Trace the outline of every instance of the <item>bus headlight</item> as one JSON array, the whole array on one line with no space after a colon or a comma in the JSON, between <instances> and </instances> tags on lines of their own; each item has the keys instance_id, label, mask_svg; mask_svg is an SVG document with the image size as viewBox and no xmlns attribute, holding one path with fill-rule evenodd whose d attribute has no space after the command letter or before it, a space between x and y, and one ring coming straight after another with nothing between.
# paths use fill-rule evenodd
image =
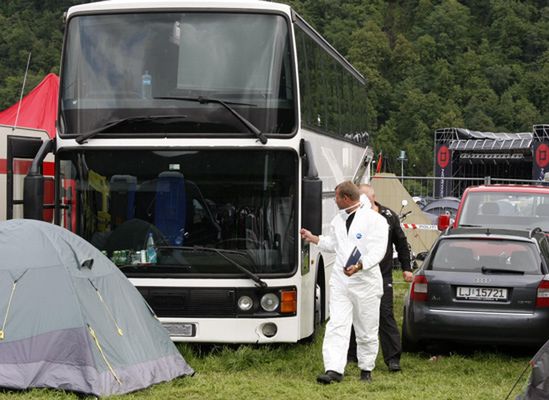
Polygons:
<instances>
[{"instance_id":1,"label":"bus headlight","mask_svg":"<svg viewBox=\"0 0 549 400\"><path fill-rule=\"evenodd\" d=\"M279 306L280 302L278 296L272 293L267 293L261 297L260 303L262 308L266 311L268 312L272 312L276 310Z\"/></svg>"},{"instance_id":2,"label":"bus headlight","mask_svg":"<svg viewBox=\"0 0 549 400\"><path fill-rule=\"evenodd\" d=\"M248 296L244 295L245 296L241 296L238 300L238 306L240 310L244 311L248 311L252 308L253 304L253 300Z\"/></svg>"}]
</instances>

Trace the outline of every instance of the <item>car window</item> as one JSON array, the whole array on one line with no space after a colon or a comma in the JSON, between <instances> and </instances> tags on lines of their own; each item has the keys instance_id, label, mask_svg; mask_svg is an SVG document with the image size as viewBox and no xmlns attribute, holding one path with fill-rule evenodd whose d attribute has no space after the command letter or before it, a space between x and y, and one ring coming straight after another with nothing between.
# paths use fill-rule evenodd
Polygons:
<instances>
[{"instance_id":1,"label":"car window","mask_svg":"<svg viewBox=\"0 0 549 400\"><path fill-rule=\"evenodd\" d=\"M549 189L548 193L510 192L477 192L471 193L465 198L459 222L459 225L494 226L514 228L529 229L537 227L541 227L545 232L549 232Z\"/></svg>"},{"instance_id":2,"label":"car window","mask_svg":"<svg viewBox=\"0 0 549 400\"><path fill-rule=\"evenodd\" d=\"M541 255L544 260L547 267L549 267L549 239L546 237L545 237L540 241L540 245Z\"/></svg>"},{"instance_id":3,"label":"car window","mask_svg":"<svg viewBox=\"0 0 549 400\"><path fill-rule=\"evenodd\" d=\"M444 239L436 246L428 269L442 271L480 272L489 270L508 271L519 271L528 274L541 274L541 260L534 244L520 241L492 239Z\"/></svg>"}]
</instances>

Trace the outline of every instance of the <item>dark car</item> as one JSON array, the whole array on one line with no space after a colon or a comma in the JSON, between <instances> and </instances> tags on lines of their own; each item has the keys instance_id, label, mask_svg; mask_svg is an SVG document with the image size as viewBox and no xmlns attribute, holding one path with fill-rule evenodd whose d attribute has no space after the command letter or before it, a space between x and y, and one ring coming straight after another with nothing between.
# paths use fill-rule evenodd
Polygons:
<instances>
[{"instance_id":1,"label":"dark car","mask_svg":"<svg viewBox=\"0 0 549 400\"><path fill-rule=\"evenodd\" d=\"M405 299L402 337L404 349L408 351L420 350L423 343L441 341L499 344L542 345L549 337L549 239L539 228L529 231L482 228L460 228L448 230L440 236L414 277L413 282Z\"/></svg>"},{"instance_id":2,"label":"dark car","mask_svg":"<svg viewBox=\"0 0 549 400\"><path fill-rule=\"evenodd\" d=\"M440 199L434 200L432 201L422 208L422 210L426 217L428 217L432 224L437 224L438 217L442 214L449 213L451 219L454 219L457 213L459 206L460 202L460 198L450 197L445 197Z\"/></svg>"}]
</instances>

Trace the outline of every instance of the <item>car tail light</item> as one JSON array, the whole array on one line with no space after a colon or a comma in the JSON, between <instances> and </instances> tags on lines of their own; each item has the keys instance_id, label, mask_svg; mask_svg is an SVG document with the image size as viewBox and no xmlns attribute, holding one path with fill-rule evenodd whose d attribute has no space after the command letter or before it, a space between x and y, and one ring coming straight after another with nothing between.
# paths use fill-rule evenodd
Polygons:
<instances>
[{"instance_id":1,"label":"car tail light","mask_svg":"<svg viewBox=\"0 0 549 400\"><path fill-rule=\"evenodd\" d=\"M443 231L447 229L450 225L450 215L447 213L446 213L438 216L437 223L437 228L439 231Z\"/></svg>"},{"instance_id":2,"label":"car tail light","mask_svg":"<svg viewBox=\"0 0 549 400\"><path fill-rule=\"evenodd\" d=\"M545 275L538 286L537 290L536 307L549 307L549 275Z\"/></svg>"},{"instance_id":3,"label":"car tail light","mask_svg":"<svg viewBox=\"0 0 549 400\"><path fill-rule=\"evenodd\" d=\"M428 283L427 278L423 275L416 275L414 278L411 289L411 294L410 299L413 301L427 301L428 297Z\"/></svg>"}]
</instances>

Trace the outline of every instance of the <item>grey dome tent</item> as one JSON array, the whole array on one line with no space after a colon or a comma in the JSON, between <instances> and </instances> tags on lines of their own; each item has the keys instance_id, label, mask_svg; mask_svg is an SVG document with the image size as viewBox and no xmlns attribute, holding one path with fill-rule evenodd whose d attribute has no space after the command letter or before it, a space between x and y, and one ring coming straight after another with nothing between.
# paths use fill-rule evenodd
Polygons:
<instances>
[{"instance_id":1,"label":"grey dome tent","mask_svg":"<svg viewBox=\"0 0 549 400\"><path fill-rule=\"evenodd\" d=\"M529 363L532 369L529 381L524 393L516 397L516 400L545 400L549 398L549 341L547 341L538 351Z\"/></svg>"},{"instance_id":2,"label":"grey dome tent","mask_svg":"<svg viewBox=\"0 0 549 400\"><path fill-rule=\"evenodd\" d=\"M138 291L107 257L86 241L65 229L43 222L28 220L11 220L0 224L0 387L13 389L42 388L54 388L100 396L127 393L184 375L191 375L195 372L185 361Z\"/></svg>"}]
</instances>

